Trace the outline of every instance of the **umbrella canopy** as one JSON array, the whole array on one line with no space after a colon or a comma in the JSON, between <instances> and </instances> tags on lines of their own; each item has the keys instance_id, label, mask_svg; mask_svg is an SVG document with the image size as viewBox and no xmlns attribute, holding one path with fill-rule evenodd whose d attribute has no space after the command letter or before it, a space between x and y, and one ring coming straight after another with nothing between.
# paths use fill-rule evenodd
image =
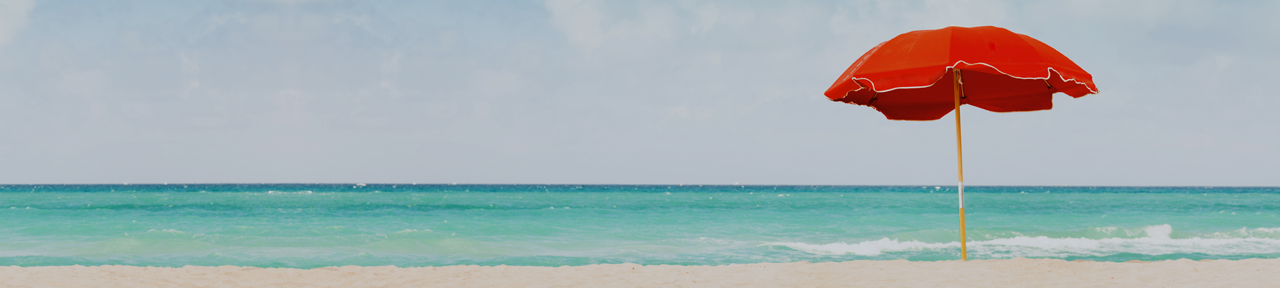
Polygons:
<instances>
[{"instance_id":1,"label":"umbrella canopy","mask_svg":"<svg viewBox=\"0 0 1280 288\"><path fill-rule=\"evenodd\" d=\"M955 27L907 32L876 46L856 60L824 94L831 100L873 107L891 120L937 120L954 110L956 124L960 236L961 258L967 261L967 247L965 234L963 168L960 106L966 104L995 112L1010 112L1048 110L1052 108L1052 94L1062 92L1076 98L1098 92L1091 75L1053 48L1033 38L997 27L985 26L971 28Z\"/></svg>"},{"instance_id":2,"label":"umbrella canopy","mask_svg":"<svg viewBox=\"0 0 1280 288\"><path fill-rule=\"evenodd\" d=\"M994 112L1011 112L1045 110L1052 109L1052 94L1059 91L1076 98L1098 92L1091 75L1053 48L1031 37L993 26L968 28L958 27L914 31L902 34L871 49L854 62L824 94L831 100L873 107L892 120L937 120L953 110L953 69L961 70L964 88L961 102Z\"/></svg>"}]
</instances>

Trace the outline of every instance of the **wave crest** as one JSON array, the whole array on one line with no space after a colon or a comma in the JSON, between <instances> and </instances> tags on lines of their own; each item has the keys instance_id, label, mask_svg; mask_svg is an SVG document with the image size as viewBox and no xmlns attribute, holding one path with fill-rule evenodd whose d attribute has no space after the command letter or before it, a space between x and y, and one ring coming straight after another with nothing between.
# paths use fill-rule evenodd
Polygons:
<instances>
[{"instance_id":1,"label":"wave crest","mask_svg":"<svg viewBox=\"0 0 1280 288\"><path fill-rule=\"evenodd\" d=\"M1032 257L1050 257L1054 258L1069 257L1106 256L1127 253L1150 255L1179 254L1235 255L1260 254L1280 254L1280 239L1273 238L1280 229L1274 228L1241 229L1236 231L1212 233L1199 237L1176 239L1170 237L1173 231L1169 224L1142 227L1144 238L1111 238L1095 239L1066 237L1061 239L1044 236L1020 236L968 242L967 247L971 256L989 258ZM762 244L762 246L781 246L813 254L828 255L854 254L862 256L875 256L883 253L959 249L959 242L929 243L914 240L902 241L886 238L850 244L843 242L824 244L816 244L792 242L773 242Z\"/></svg>"}]
</instances>

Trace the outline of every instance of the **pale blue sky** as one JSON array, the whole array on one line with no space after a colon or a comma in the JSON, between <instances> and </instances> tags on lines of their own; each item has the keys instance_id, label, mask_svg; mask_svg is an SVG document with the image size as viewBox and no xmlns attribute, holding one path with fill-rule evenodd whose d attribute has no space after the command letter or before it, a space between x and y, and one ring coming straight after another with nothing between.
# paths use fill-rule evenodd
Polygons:
<instances>
[{"instance_id":1,"label":"pale blue sky","mask_svg":"<svg viewBox=\"0 0 1280 288\"><path fill-rule=\"evenodd\" d=\"M953 122L891 122L872 109L827 101L822 93L861 53L901 32L950 26L996 25L1037 38L1063 52L1093 74L1102 93L1077 99L1059 95L1052 111L1000 114L965 107L966 183L978 185L1280 185L1280 103L1275 84L1280 76L1280 2L1144 1L162 1L0 1L0 183L321 182L526 183L887 184L949 185L956 181Z\"/></svg>"}]
</instances>

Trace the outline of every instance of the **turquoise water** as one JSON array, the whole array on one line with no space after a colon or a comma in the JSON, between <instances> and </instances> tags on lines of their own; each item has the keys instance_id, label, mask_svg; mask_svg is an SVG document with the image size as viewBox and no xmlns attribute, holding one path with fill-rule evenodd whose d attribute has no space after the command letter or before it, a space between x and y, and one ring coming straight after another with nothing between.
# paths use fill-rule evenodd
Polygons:
<instances>
[{"instance_id":1,"label":"turquoise water","mask_svg":"<svg viewBox=\"0 0 1280 288\"><path fill-rule=\"evenodd\" d=\"M922 186L473 185L354 184L173 184L165 185L0 185L0 265L36 266L59 265L217 266L222 265L307 268L348 265L376 266L509 265L551 266L620 263L698 265L803 261L818 262L866 259L950 260L959 258L957 202L954 187ZM1140 187L965 187L970 259L995 259L1020 257L1123 261L1132 260L1277 258L1280 250L1280 188Z\"/></svg>"}]
</instances>

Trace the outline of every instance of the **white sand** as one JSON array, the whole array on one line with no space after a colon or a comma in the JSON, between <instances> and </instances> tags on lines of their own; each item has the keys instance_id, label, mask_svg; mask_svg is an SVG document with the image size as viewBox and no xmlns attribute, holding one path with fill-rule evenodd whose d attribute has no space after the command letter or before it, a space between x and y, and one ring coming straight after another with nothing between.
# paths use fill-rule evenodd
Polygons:
<instances>
[{"instance_id":1,"label":"white sand","mask_svg":"<svg viewBox=\"0 0 1280 288\"><path fill-rule=\"evenodd\" d=\"M1193 261L1189 260L1117 263L1101 262L1069 262L1060 260L1020 259L929 262L889 261L856 261L837 263L776 263L717 266L647 266L628 264L552 267L500 266L496 267L462 266L411 268L349 266L309 269L258 268L229 266L168 268L117 266L0 267L0 287L427 287L746 287L1094 287L1280 287L1280 259Z\"/></svg>"}]
</instances>

